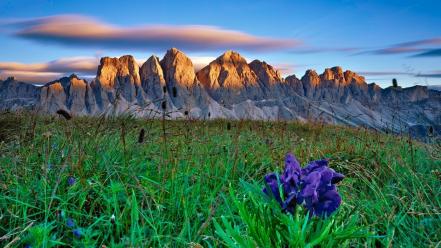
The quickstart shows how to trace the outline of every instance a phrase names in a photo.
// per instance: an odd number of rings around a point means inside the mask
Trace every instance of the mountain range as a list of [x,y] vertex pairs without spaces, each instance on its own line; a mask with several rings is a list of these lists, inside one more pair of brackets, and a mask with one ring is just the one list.
[[175,48],[168,50],[162,59],[152,55],[140,67],[132,56],[126,55],[119,58],[101,57],[96,76],[90,83],[74,74],[39,86],[17,81],[12,77],[0,82],[0,110],[10,110],[31,109],[51,114],[61,109],[68,111],[72,116],[130,114],[138,117],[155,118],[186,118],[213,119],[298,120],[302,121],[317,120],[329,123],[366,127],[384,130],[403,131],[415,129],[422,130],[430,126],[438,128],[441,121],[441,92],[424,86],[416,86],[407,88],[395,87],[381,88],[376,83],[367,84],[365,78],[349,70],[344,71],[341,67],[328,68],[321,74],[309,69],[300,79],[294,75],[283,78],[275,68],[263,61],[255,60],[249,63],[238,53],[229,50],[196,73],[192,61],[182,52]]

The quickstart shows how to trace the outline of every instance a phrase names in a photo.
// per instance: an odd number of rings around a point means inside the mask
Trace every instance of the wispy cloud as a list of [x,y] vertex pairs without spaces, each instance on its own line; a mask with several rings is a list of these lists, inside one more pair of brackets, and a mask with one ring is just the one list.
[[441,78],[441,70],[439,71],[433,71],[426,73],[421,73],[414,75],[417,77],[421,77],[436,78]]
[[436,71],[420,72],[417,73],[413,72],[393,71],[364,71],[357,72],[357,73],[366,77],[388,76],[392,77],[397,76],[406,76],[422,78],[441,78],[441,69],[440,71]]
[[441,56],[441,48],[437,48],[439,49],[428,49],[420,53],[414,55],[413,57],[436,57]]
[[237,49],[252,51],[271,51],[279,49],[288,49],[301,45],[303,42],[292,39],[283,39],[257,36],[240,31],[225,29],[213,26],[193,25],[182,26],[164,25],[149,25],[134,27],[120,27],[101,22],[95,19],[89,17],[78,15],[62,15],[60,16],[52,16],[40,18],[21,20],[16,20],[3,22],[3,26],[6,26],[11,29],[14,35],[26,39],[46,43],[54,43],[67,46],[94,47],[113,49],[127,49],[144,50],[151,49],[157,51],[175,47],[188,51]]
[[357,73],[363,76],[385,76],[402,75],[414,75],[414,73],[407,72],[395,71],[361,71]]
[[433,38],[429,39],[426,39],[407,42],[396,44],[392,46],[380,49],[362,52],[363,55],[367,53],[372,54],[383,55],[406,54],[411,54],[411,57],[430,57],[441,56],[441,48],[438,47],[441,46],[441,38]]
[[97,66],[99,63],[99,59],[95,57],[73,57],[71,58],[64,58],[42,63],[35,63],[27,64],[15,62],[0,62],[0,77],[6,77],[13,76],[22,81],[29,82],[45,82],[53,80],[69,74],[76,73],[82,76],[90,76],[96,74]]
[[[0,62],[0,77],[5,78],[13,76],[18,80],[26,82],[39,83],[43,83],[58,79],[64,76],[74,73],[82,77],[90,79],[95,77],[100,58],[96,57],[89,57],[86,56],[80,57],[62,58],[47,62],[35,63],[5,62]],[[217,57],[203,56],[190,56],[196,71],[200,70],[216,58]],[[140,67],[146,60],[146,58],[134,58]]]
[[63,58],[51,61],[44,63],[39,63],[27,64],[15,62],[0,62],[0,70],[17,71],[42,72],[70,73],[95,73],[97,68],[97,64],[99,63],[99,59],[95,57],[74,57],[70,58]]
[[321,47],[323,48],[317,47],[299,47],[290,51],[291,53],[302,54],[322,53],[353,53],[361,51],[361,48],[353,47]]

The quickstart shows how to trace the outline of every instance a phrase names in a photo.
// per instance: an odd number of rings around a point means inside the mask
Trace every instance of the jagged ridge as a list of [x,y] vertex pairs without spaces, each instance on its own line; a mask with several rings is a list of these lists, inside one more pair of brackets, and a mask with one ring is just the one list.
[[152,56],[140,67],[132,56],[126,55],[119,58],[102,57],[97,70],[97,77],[89,83],[73,75],[48,83],[41,88],[18,82],[12,78],[0,82],[1,109],[35,108],[48,113],[54,113],[59,109],[65,109],[75,115],[116,114],[128,112],[137,116],[156,117],[161,115],[164,105],[170,118],[182,117],[188,113],[191,117],[200,118],[295,119],[299,120],[318,119],[328,122],[352,125],[363,125],[375,128],[383,128],[392,125],[409,127],[413,125],[430,125],[440,122],[441,93],[422,86],[403,89],[399,88],[381,89],[377,84],[367,84],[364,78],[354,72],[337,67],[328,68],[320,75],[313,70],[307,70],[300,80],[294,74],[284,79],[274,67],[263,61],[255,60],[249,63],[237,52],[227,51],[195,74],[192,61],[175,47],[167,51],[163,59]]

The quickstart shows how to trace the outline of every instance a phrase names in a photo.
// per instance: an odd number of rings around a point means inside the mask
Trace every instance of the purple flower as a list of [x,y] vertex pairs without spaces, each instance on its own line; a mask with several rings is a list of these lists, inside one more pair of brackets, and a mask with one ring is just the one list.
[[70,228],[71,228],[75,227],[75,223],[73,219],[69,218],[68,218],[66,222],[66,225]]
[[264,178],[266,185],[266,186],[263,190],[264,193],[270,196],[273,196],[276,201],[280,204],[282,205],[283,203],[280,195],[278,178],[277,174],[273,173],[267,174]]
[[280,196],[279,187],[278,175],[274,173],[271,173],[265,176],[265,182],[267,186],[263,191],[264,193],[268,195],[268,187],[271,191],[272,195],[281,206],[284,211],[293,212],[295,208],[298,188],[298,184],[300,179],[301,171],[300,163],[298,161],[292,154],[287,154],[285,161],[285,168],[283,173],[280,178],[280,182],[282,185],[284,201]]
[[[281,206],[283,210],[288,212],[293,213],[297,204],[301,204],[309,211],[311,215],[322,216],[328,216],[334,212],[339,206],[341,202],[341,198],[338,193],[335,184],[343,180],[344,176],[328,167],[328,160],[319,160],[310,162],[305,168],[301,168],[297,159],[291,154],[287,154],[285,161],[285,168],[283,173],[280,178],[280,183],[278,180],[278,175],[274,173],[268,174],[265,178],[266,187],[263,192],[269,195],[267,189],[270,189],[272,194]],[[280,195],[279,190],[279,184],[281,184],[283,189],[283,200]]]
[[67,182],[69,186],[73,186],[76,182],[76,180],[73,176],[69,176],[67,180]]
[[81,238],[82,234],[80,229],[76,228],[78,229],[74,229],[73,231],[73,235],[77,238]]
[[284,191],[288,193],[288,194],[294,191],[297,191],[301,173],[301,169],[300,164],[296,158],[291,154],[287,154],[287,155],[285,159],[285,168],[283,173],[281,177],[281,181],[283,182]]
[[319,172],[327,171],[328,177],[330,176],[331,178],[331,183],[335,184],[343,180],[345,176],[341,174],[336,172],[332,169],[328,167],[328,160],[322,159],[324,160],[318,160],[310,162],[306,167],[302,169],[302,176],[305,176],[315,171],[321,171]]

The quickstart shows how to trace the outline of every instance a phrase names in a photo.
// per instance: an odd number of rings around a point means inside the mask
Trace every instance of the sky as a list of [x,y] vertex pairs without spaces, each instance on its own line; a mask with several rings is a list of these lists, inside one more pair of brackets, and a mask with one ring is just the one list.
[[133,55],[141,65],[152,54],[162,58],[168,48],[176,47],[189,56],[198,70],[227,50],[237,51],[250,62],[255,59],[263,60],[280,70],[285,77],[294,74],[301,79],[307,69],[314,69],[320,74],[326,68],[337,66],[354,71],[365,77],[368,83],[375,82],[384,88],[391,85],[392,78],[396,78],[401,86],[426,85],[441,85],[441,1],[379,0],[352,1],[346,0],[316,0],[264,1],[260,0],[246,1],[235,0],[211,1],[145,1],[35,0],[30,1],[14,0],[0,0],[0,78],[14,76],[20,80],[33,83],[46,82],[74,73],[86,78],[91,78],[95,75],[99,58],[105,56],[116,57],[127,54]]

